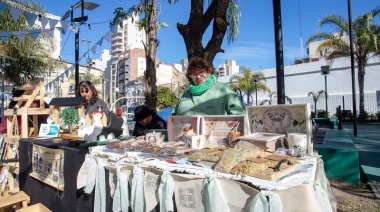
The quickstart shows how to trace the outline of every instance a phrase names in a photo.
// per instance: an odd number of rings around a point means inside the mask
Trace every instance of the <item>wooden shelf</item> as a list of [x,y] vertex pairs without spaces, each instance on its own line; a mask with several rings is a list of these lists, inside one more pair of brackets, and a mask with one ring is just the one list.
[[21,191],[14,193],[9,193],[8,195],[0,197],[0,210],[3,210],[15,205],[17,206],[27,207],[27,204],[30,203],[30,198],[25,192]]
[[[28,115],[45,115],[50,113],[50,109],[48,108],[44,109],[36,108],[29,108],[28,111]],[[11,109],[4,111],[5,116],[12,116],[13,114],[13,110],[9,110]],[[16,115],[23,115],[22,110],[18,110],[20,109],[16,110]]]
[[[42,79],[38,82],[29,82],[22,86],[17,87],[18,90],[22,90],[24,91],[22,95],[13,99],[18,102],[16,104],[17,110],[11,109],[5,110],[3,114],[7,117],[8,123],[8,130],[12,125],[13,115],[21,116],[21,138],[28,138],[29,136],[28,124],[29,120],[28,116],[32,116],[33,125],[36,126],[32,134],[37,135],[39,131],[38,126],[39,126],[38,119],[38,115],[47,115],[52,114],[50,108],[45,108],[44,93],[44,83]],[[38,101],[40,106],[37,108],[32,108],[34,101]]]
[[[33,95],[21,95],[23,96],[13,98],[14,101],[26,101],[34,97],[31,96]],[[37,96],[33,99],[36,100],[40,100],[40,96]]]

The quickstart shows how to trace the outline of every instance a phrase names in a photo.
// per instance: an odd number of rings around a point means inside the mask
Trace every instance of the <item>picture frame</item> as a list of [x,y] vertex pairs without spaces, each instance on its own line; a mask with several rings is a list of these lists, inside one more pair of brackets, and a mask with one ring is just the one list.
[[258,132],[273,133],[287,134],[288,133],[304,133],[307,135],[308,149],[308,154],[312,156],[313,150],[313,145],[311,141],[312,133],[311,113],[310,104],[306,103],[307,104],[286,104],[276,105],[254,106],[250,106],[246,107],[250,131],[252,133]]

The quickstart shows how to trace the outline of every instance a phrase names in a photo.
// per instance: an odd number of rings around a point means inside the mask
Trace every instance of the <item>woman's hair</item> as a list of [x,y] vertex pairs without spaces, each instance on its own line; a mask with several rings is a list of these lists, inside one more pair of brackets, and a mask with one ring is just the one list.
[[86,93],[87,92],[90,90],[92,91],[92,96],[89,102],[85,101],[83,102],[83,106],[86,108],[90,105],[96,104],[95,103],[98,99],[98,93],[96,89],[93,84],[89,81],[83,81],[81,82],[80,82],[77,90],[76,93],[77,96],[81,96],[81,92],[83,89]]
[[215,72],[211,64],[204,60],[203,58],[199,57],[196,57],[192,58],[188,66],[187,71],[185,76],[191,83],[192,79],[190,76],[190,75],[194,73],[195,70],[200,69],[205,69],[207,73],[212,74],[216,73]]

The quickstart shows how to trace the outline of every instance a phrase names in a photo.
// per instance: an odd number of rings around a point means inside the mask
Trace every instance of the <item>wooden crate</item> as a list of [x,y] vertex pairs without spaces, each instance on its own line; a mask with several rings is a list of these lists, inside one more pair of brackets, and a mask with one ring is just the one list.
[[17,212],[51,212],[51,210],[50,210],[42,204],[40,203],[38,203],[24,208],[22,208],[18,210],[15,211]]
[[7,195],[0,197],[0,211],[6,211],[10,208],[14,206],[16,206],[16,208],[27,207],[27,204],[30,203],[30,198],[26,193],[22,191],[17,191],[19,192],[11,193],[11,192]]

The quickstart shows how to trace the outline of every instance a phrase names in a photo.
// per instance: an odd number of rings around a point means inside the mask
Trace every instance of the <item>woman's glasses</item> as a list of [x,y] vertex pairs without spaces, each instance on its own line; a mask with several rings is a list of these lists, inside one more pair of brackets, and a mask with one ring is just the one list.
[[205,77],[206,73],[207,73],[205,69],[202,69],[200,72],[191,74],[189,76],[192,78],[197,78],[195,77],[200,76]]

